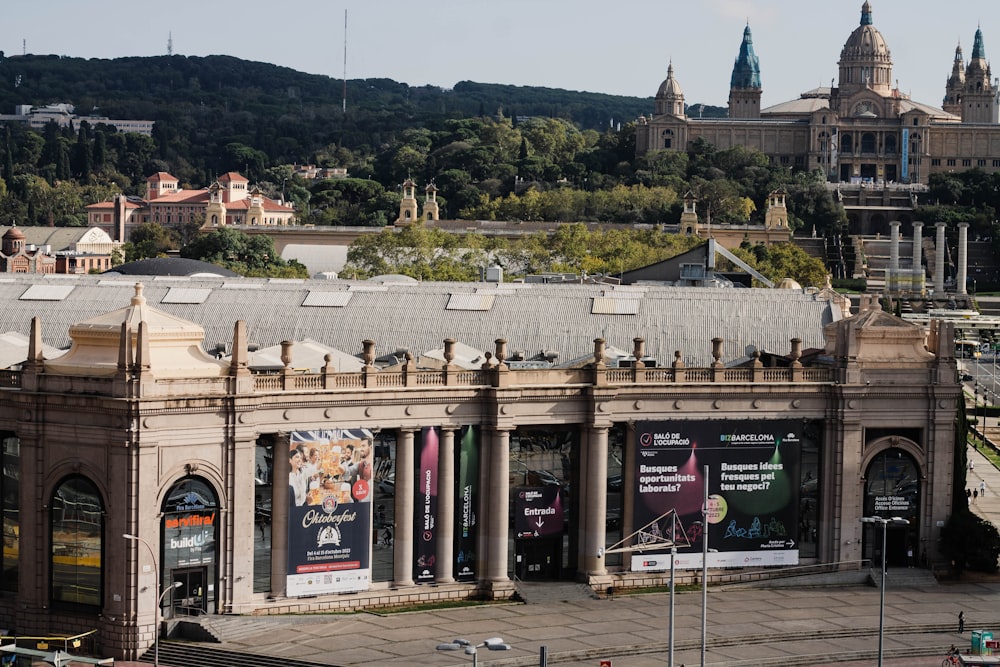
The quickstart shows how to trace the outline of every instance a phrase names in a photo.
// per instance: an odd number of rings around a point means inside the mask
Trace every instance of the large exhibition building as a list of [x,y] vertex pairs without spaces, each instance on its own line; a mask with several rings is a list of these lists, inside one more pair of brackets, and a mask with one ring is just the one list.
[[[928,333],[867,303],[852,316],[843,298],[828,289],[718,289],[663,286],[416,283],[394,279],[368,282],[171,277],[15,276],[0,281],[0,330],[28,333],[23,362],[0,372],[0,429],[3,445],[0,622],[22,634],[93,632],[99,651],[132,659],[152,643],[162,601],[162,617],[346,610],[447,599],[514,597],[518,580],[574,580],[602,590],[660,584],[668,577],[671,545],[683,579],[699,575],[704,552],[713,580],[753,568],[854,567],[866,558],[901,564],[912,549],[925,564],[938,560],[940,531],[950,514],[956,474],[956,417],[962,405],[951,325],[933,323]],[[862,517],[902,517],[907,523],[887,526],[886,543]]]

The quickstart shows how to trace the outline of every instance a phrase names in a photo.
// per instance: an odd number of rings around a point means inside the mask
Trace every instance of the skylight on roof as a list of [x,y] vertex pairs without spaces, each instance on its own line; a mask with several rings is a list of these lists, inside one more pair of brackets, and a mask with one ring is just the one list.
[[634,298],[606,297],[602,296],[593,298],[591,314],[628,315],[637,315],[640,303],[640,299]]
[[330,291],[310,290],[302,303],[302,307],[345,307],[350,301],[352,294],[346,291]]
[[193,288],[171,287],[160,303],[187,304],[202,304],[210,295],[213,290],[206,288]]
[[496,296],[491,294],[452,293],[445,310],[482,311],[489,311],[492,309]]
[[62,301],[74,290],[74,285],[53,285],[37,284],[29,287],[19,298],[19,300],[32,301]]

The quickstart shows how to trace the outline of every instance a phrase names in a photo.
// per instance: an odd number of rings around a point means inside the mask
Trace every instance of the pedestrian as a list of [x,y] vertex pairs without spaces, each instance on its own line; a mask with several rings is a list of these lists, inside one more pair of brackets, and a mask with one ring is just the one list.
[[971,508],[972,500],[972,490],[967,488],[967,503]]
[[985,483],[985,480],[981,480],[979,488],[979,496],[984,498],[985,494],[986,487]]
[[976,504],[979,494],[978,489],[973,489],[973,504]]
[[973,472],[974,470],[974,460],[969,459],[968,468],[969,472]]
[[964,615],[964,611],[960,611],[958,615],[958,622],[959,634],[964,633],[965,621]]

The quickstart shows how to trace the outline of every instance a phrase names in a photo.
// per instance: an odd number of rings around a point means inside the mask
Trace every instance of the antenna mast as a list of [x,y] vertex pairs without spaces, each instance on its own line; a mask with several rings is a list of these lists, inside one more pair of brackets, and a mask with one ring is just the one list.
[[343,112],[346,116],[347,81],[347,10],[345,7],[344,34],[344,44],[343,67],[343,87],[342,102]]

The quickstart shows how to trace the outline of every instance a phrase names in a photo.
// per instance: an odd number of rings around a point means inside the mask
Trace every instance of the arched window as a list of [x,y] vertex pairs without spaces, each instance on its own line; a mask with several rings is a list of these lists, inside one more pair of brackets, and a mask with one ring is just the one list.
[[95,485],[85,477],[73,476],[64,480],[54,491],[51,503],[50,528],[50,541],[51,599],[53,603],[67,603],[100,607],[102,603],[103,579],[103,525],[104,511],[103,502]]
[[872,460],[865,473],[864,515],[870,517],[897,518],[905,519],[909,524],[886,526],[886,553],[882,554],[882,526],[869,524],[864,531],[863,556],[875,563],[881,563],[883,556],[889,566],[907,564],[910,553],[915,552],[918,544],[920,495],[922,478],[919,467],[910,455],[899,448],[893,447],[883,451]]
[[874,133],[867,132],[862,134],[861,141],[861,153],[876,153],[876,141]]
[[663,148],[667,149],[672,148],[672,143],[674,134],[673,130],[668,128],[663,131],[662,136],[663,144]]

